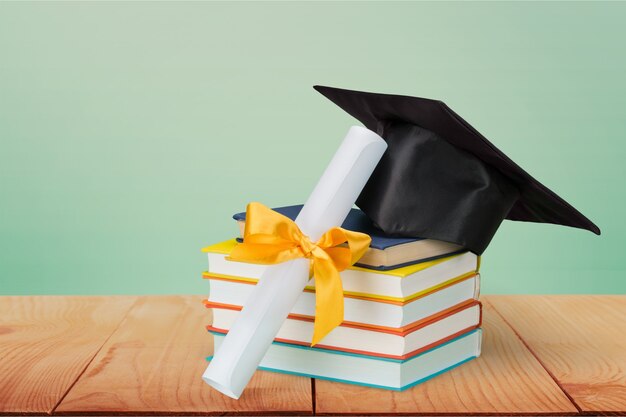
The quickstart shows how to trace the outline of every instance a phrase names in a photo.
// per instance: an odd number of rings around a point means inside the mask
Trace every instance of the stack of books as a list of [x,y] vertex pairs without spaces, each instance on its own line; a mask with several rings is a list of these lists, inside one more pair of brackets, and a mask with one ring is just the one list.
[[[330,333],[317,345],[311,347],[315,309],[314,278],[309,282],[261,363],[260,369],[401,391],[479,356],[481,345],[481,305],[479,301],[479,257],[456,245],[427,239],[389,237],[377,230],[360,210],[352,209],[342,227],[369,234],[372,239],[370,248],[355,266],[341,272],[344,295],[344,322]],[[219,349],[221,342],[250,296],[254,285],[269,266],[229,261],[225,259],[237,242],[236,238],[202,249],[208,253],[209,269],[203,275],[210,283],[210,294],[204,305],[213,310],[213,323],[206,328],[215,336],[215,350]],[[273,209],[295,220],[302,205]],[[234,216],[243,231],[246,213],[239,213]]]

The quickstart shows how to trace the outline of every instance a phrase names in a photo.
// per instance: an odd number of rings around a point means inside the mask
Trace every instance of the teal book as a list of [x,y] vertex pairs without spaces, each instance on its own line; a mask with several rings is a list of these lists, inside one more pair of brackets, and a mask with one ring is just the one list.
[[[481,348],[481,329],[474,329],[453,339],[407,359],[394,359],[278,342],[273,342],[260,364],[259,369],[274,372],[290,374],[398,391],[402,391],[436,376],[479,356]],[[225,335],[213,332],[215,340],[215,350],[219,349]]]

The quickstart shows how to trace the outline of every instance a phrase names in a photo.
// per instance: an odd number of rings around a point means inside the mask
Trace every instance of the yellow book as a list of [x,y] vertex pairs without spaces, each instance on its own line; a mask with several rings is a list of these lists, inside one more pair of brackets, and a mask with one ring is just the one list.
[[[375,270],[354,266],[340,273],[345,295],[355,297],[363,297],[389,301],[397,303],[405,303],[438,289],[446,287],[475,275],[478,271],[478,257],[472,253],[466,252],[460,254],[390,270]],[[249,283],[256,283],[266,269],[271,266],[231,261],[224,259],[238,242],[234,238],[202,249],[208,254],[209,268],[204,274],[204,278]],[[310,291],[315,289],[314,277],[305,289]]]

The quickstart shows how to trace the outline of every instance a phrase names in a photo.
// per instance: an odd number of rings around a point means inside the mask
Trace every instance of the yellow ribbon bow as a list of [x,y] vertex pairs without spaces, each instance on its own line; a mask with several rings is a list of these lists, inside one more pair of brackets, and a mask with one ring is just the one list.
[[[309,258],[311,263],[310,276],[315,276],[316,309],[315,313],[314,330],[311,346],[315,345],[343,321],[344,308],[343,299],[343,290],[339,272],[354,264],[368,249],[371,239],[367,234],[349,231],[339,227],[333,227],[323,234],[317,242],[312,242],[299,228],[293,220],[274,211],[260,203],[253,202],[248,204],[247,209],[243,243],[237,244],[227,259],[251,263],[266,264],[275,264],[298,258]],[[337,246],[347,242],[348,246]]]

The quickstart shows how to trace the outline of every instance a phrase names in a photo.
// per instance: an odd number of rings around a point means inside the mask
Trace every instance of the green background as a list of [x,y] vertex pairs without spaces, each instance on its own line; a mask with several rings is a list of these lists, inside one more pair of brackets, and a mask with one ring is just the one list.
[[534,176],[599,224],[603,235],[552,225],[505,222],[483,257],[483,293],[626,293],[624,262],[626,227],[623,214],[626,201],[626,125],[626,3],[0,3],[0,294],[100,294],[204,293],[209,287],[200,277],[207,264],[200,247],[231,237],[238,231],[230,216],[252,199],[275,207],[304,201],[353,120],[311,88],[315,84],[442,99]]

